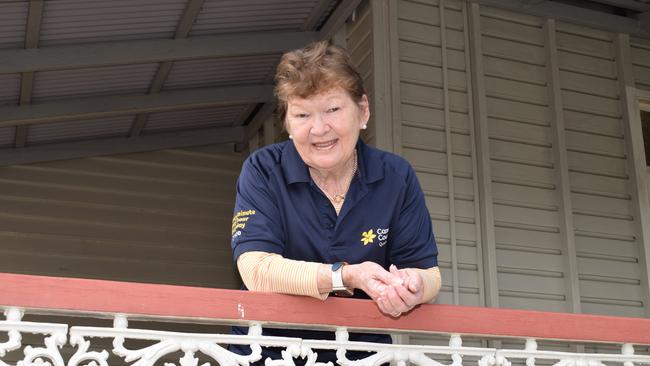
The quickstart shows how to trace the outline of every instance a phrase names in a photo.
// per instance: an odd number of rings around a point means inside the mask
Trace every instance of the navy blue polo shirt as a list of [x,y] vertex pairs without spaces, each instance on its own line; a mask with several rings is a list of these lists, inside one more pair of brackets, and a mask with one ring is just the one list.
[[[244,163],[237,184],[237,192],[232,229],[232,246],[235,262],[242,253],[249,251],[261,251],[280,254],[285,258],[323,263],[343,261],[354,264],[372,260],[386,269],[393,263],[399,268],[429,268],[437,265],[437,248],[432,230],[431,220],[416,174],[408,162],[399,156],[370,147],[359,140],[356,146],[357,151],[358,169],[351,183],[339,216],[325,195],[311,179],[307,165],[303,162],[291,141],[270,145],[254,152]],[[334,339],[333,332],[273,330],[264,333],[282,336],[290,336],[314,339]],[[350,340],[390,342],[388,335],[351,335]],[[362,291],[356,290],[355,297],[368,298]],[[232,332],[241,334],[245,329],[235,328]],[[319,361],[324,359],[320,351]]]
[[369,147],[360,140],[357,144],[358,170],[352,181],[339,216],[325,195],[310,178],[307,165],[303,162],[291,140],[268,146],[257,151],[245,161],[237,185],[237,195],[232,230],[232,246],[235,262],[242,253],[249,251],[262,251],[280,254],[285,258],[326,263],[344,261],[353,264],[369,261],[375,262],[387,269],[393,263],[399,268],[429,268],[437,265],[437,249],[432,230],[431,220],[415,172],[407,161],[396,155]]

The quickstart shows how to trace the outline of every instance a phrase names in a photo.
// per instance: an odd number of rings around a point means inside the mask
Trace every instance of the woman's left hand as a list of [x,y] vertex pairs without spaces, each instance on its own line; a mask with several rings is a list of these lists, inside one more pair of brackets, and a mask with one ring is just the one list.
[[408,268],[399,270],[396,266],[391,265],[390,272],[395,275],[400,277],[403,281],[403,285],[397,285],[387,286],[377,301],[380,308],[386,313],[394,317],[398,317],[403,313],[407,312],[423,302],[424,285],[421,276],[417,271]]

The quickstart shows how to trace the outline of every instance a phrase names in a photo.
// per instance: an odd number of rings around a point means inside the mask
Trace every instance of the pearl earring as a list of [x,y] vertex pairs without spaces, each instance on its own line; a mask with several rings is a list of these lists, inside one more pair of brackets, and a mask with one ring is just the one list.
[[291,134],[289,134],[289,139],[293,139],[293,135]]
[[361,127],[362,130],[366,130],[367,128],[367,124],[363,124]]

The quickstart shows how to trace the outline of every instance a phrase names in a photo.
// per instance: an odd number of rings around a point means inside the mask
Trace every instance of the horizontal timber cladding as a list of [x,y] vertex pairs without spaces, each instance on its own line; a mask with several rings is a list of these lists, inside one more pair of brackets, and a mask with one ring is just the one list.
[[439,261],[443,278],[443,286],[438,302],[477,305],[482,305],[481,251],[477,236],[477,215],[472,144],[472,120],[470,113],[468,58],[466,51],[465,17],[463,1],[445,0],[442,11],[439,1],[411,1],[401,0],[396,2],[396,24],[397,36],[398,64],[394,69],[399,75],[399,121],[393,122],[400,124],[397,144],[401,154],[412,163],[418,175],[432,219],[439,250]]
[[360,73],[367,91],[371,110],[371,114],[367,129],[361,132],[361,136],[365,142],[372,145],[376,145],[376,132],[375,115],[374,111],[377,106],[377,102],[375,98],[373,79],[373,71],[374,67],[373,58],[373,36],[372,27],[373,23],[372,12],[372,6],[368,3],[363,2],[357,10],[354,21],[346,23],[345,38],[345,47],[349,52],[353,61]]
[[647,39],[631,38],[631,53],[633,72],[635,79],[635,86],[639,89],[650,91],[650,40]]
[[619,94],[619,76],[614,73],[582,73],[583,64],[600,64],[604,70],[616,70],[615,34],[558,22],[557,36],[558,44],[559,66],[560,71],[565,76],[560,79],[562,93],[570,187],[573,216],[581,305],[583,312],[632,316],[643,316],[644,300],[640,281],[642,270],[639,263],[641,249],[635,222],[630,177],[623,133],[623,102]]
[[[499,295],[500,306],[563,311],[572,311],[568,301],[572,293],[579,297],[579,312],[643,316],[643,302],[640,284],[639,250],[632,216],[624,139],[622,129],[622,113],[612,34],[558,22],[553,34],[557,67],[559,89],[550,90],[547,70],[551,67],[547,54],[544,19],[481,6],[481,27],[485,91],[487,105]],[[560,167],[553,154],[555,118],[549,97],[554,94],[560,105],[564,128],[559,131],[567,146],[558,154],[566,156],[568,182],[557,181]],[[568,237],[575,241],[575,274],[569,272],[566,259],[572,254],[564,242]],[[562,198],[567,201],[573,226],[563,233]],[[576,289],[571,289],[565,277],[578,276]],[[563,197],[562,184],[569,184],[567,197]]]
[[[481,160],[477,154],[473,97],[484,101],[487,138],[483,149],[489,154],[489,199],[493,223],[498,306],[505,307],[632,316],[643,316],[642,265],[628,166],[614,34],[608,32],[480,5],[478,37],[483,52],[477,57],[482,73],[481,91],[472,89],[469,57],[471,18],[464,2],[451,0],[396,0],[392,31],[397,33],[398,64],[393,68],[399,84],[399,117],[396,150],[413,164],[420,180],[439,244],[443,286],[438,302],[480,305],[486,301],[487,264],[480,230],[479,195],[482,183],[476,172]],[[632,40],[632,60],[638,87],[650,86],[643,73],[650,70],[650,42]]]
[[37,164],[0,167],[0,271],[20,273],[190,285],[226,288],[238,288],[238,282],[233,268],[229,240],[235,183],[244,156],[234,152],[231,146],[211,146],[79,159]]
[[482,61],[483,65],[491,178],[491,189],[494,220],[497,280],[499,305],[505,307],[560,311],[570,311],[568,300],[570,293],[565,279],[568,275],[564,259],[567,254],[563,242],[560,190],[556,177],[557,166],[553,153],[554,138],[551,123],[553,118],[547,68],[546,35],[543,19],[481,6],[480,11],[480,39],[483,48]]

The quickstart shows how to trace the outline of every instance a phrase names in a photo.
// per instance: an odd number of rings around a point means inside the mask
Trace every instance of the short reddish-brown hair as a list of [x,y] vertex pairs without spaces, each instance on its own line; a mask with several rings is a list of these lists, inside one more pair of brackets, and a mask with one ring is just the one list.
[[349,55],[343,48],[329,44],[325,41],[311,43],[303,48],[287,52],[283,55],[277,68],[275,79],[276,83],[275,92],[278,99],[278,110],[281,122],[285,120],[288,100],[293,97],[306,98],[329,90],[335,87],[340,87],[347,92],[354,101],[359,103],[366,93],[361,76],[353,64]]

